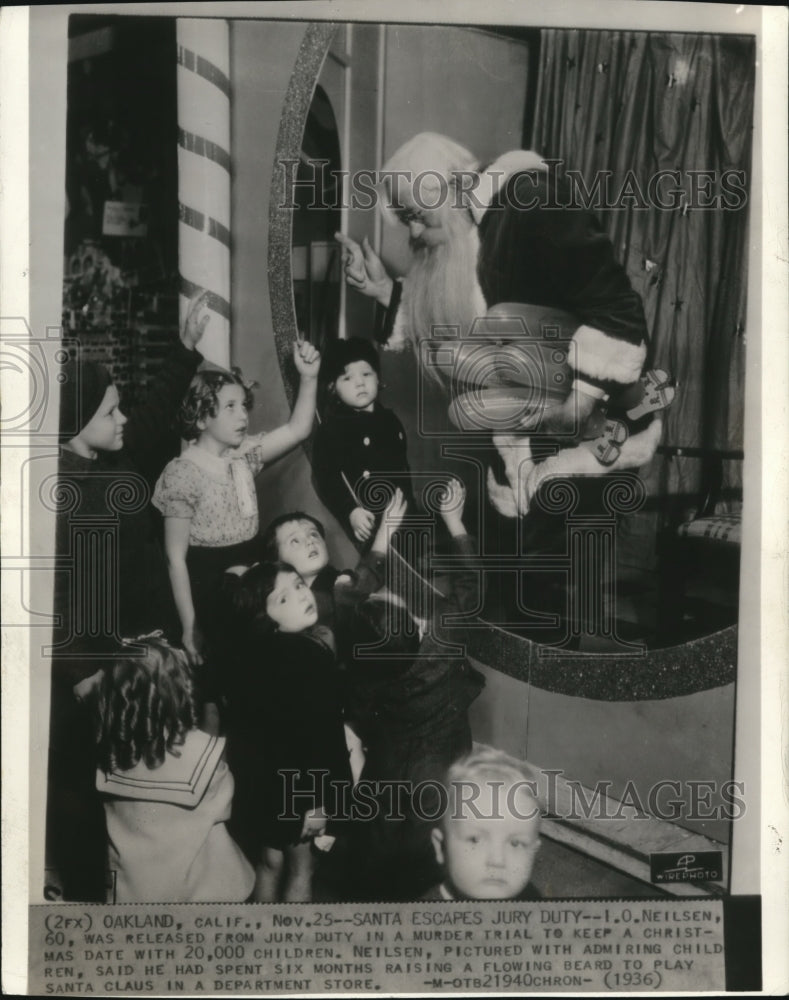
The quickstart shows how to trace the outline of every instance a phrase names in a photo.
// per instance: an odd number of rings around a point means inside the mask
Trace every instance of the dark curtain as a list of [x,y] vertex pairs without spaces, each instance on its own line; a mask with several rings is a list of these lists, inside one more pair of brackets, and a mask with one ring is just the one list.
[[[614,199],[625,184],[624,207],[598,210],[633,284],[642,297],[652,338],[650,364],[670,370],[681,384],[663,436],[665,444],[732,449],[742,447],[748,235],[748,190],[750,171],[755,48],[751,37],[566,30],[542,30],[536,108],[530,145],[545,156],[564,160],[564,167],[580,171],[589,190],[598,172],[611,171],[609,190]],[[707,196],[692,196],[693,171],[714,172],[712,181],[700,183],[713,197],[722,195],[721,179],[727,171],[744,171],[744,191],[725,196],[732,208],[705,209],[699,205]],[[680,184],[666,178],[660,185],[659,198],[670,203],[669,189],[680,186],[688,197],[687,207],[661,208],[649,205],[650,180],[660,170],[680,171]],[[693,491],[701,463],[691,459],[672,461],[665,486],[672,492]],[[739,463],[726,469],[729,482],[740,477]],[[730,189],[739,182],[729,176]]]

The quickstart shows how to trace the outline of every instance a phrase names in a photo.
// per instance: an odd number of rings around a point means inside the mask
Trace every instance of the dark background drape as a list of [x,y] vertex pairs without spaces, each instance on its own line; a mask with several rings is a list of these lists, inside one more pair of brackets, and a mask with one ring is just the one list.
[[[742,448],[745,360],[745,322],[748,252],[748,207],[756,46],[752,37],[547,29],[541,32],[533,124],[523,143],[548,157],[563,160],[563,167],[580,171],[589,190],[598,172],[611,171],[610,190],[615,198],[631,172],[630,198],[620,199],[624,207],[597,209],[634,286],[642,296],[651,336],[650,363],[674,373],[680,388],[666,423],[664,444],[727,449]],[[713,197],[722,195],[721,177],[731,170],[744,171],[744,193],[726,196],[737,208],[703,209],[692,192],[693,171],[715,172],[711,184],[704,182]],[[662,487],[681,494],[697,489],[700,461],[680,458],[665,468],[656,460],[649,474],[653,491],[660,475]],[[680,186],[689,198],[686,208],[643,207],[651,178],[660,170],[680,171],[680,185],[664,180],[660,189],[664,203],[671,188]],[[725,474],[728,485],[740,484],[740,463],[727,463]]]

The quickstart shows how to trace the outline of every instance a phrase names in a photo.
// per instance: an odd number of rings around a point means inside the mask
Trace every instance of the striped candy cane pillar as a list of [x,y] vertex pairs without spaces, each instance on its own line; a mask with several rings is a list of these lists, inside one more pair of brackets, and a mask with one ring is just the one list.
[[189,300],[200,287],[208,291],[211,316],[199,349],[208,361],[224,367],[230,365],[230,208],[231,200],[229,38],[227,21],[219,19],[191,19],[177,18],[177,72],[178,128],[180,316],[182,324]]

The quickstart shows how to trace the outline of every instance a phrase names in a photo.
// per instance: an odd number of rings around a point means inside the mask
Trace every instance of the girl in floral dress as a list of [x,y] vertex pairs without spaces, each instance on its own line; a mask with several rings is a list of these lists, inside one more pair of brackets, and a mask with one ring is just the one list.
[[157,483],[152,501],[164,517],[164,536],[170,579],[182,629],[182,642],[194,665],[203,667],[199,672],[200,697],[204,705],[203,725],[216,732],[219,724],[216,706],[223,692],[212,651],[222,644],[221,582],[224,571],[235,565],[248,565],[257,559],[258,510],[254,478],[264,465],[280,457],[308,437],[313,424],[320,357],[317,350],[304,340],[294,344],[294,361],[300,376],[299,392],[289,422],[270,432],[247,437],[248,415],[253,396],[240,371],[200,371],[194,378],[181,408],[181,433],[190,444],[179,457],[169,463]]

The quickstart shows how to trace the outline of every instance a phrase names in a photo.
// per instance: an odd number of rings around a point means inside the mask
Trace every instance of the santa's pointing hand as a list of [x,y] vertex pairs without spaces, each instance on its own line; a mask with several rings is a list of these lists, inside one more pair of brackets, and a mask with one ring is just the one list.
[[385,306],[390,303],[393,282],[387,273],[379,256],[372,248],[366,236],[360,244],[345,234],[337,232],[334,237],[342,246],[342,259],[346,280],[349,285],[367,296],[372,297]]

